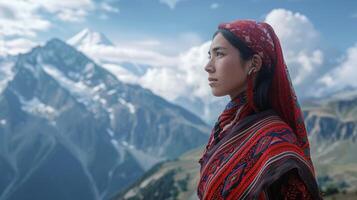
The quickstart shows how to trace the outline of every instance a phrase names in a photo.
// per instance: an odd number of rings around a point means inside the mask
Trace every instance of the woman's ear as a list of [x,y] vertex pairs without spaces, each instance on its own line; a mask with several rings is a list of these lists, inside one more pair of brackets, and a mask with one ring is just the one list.
[[260,70],[262,66],[262,59],[258,54],[254,54],[251,60],[251,65],[253,66],[250,66],[255,68],[255,72],[261,71]]

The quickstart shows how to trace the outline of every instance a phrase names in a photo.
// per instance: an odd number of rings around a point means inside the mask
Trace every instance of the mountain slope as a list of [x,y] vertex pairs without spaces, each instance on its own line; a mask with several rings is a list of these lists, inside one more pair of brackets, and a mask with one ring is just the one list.
[[153,199],[180,199],[191,200],[198,199],[195,189],[197,185],[199,176],[199,166],[198,159],[202,152],[202,147],[201,147],[185,153],[185,154],[174,160],[165,162],[158,164],[149,171],[134,184],[126,190],[113,197],[113,199],[123,200],[144,199],[148,200]]

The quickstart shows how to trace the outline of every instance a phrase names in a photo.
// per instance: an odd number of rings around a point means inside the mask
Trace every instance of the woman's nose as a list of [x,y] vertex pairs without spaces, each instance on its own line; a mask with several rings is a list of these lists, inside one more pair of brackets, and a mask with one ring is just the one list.
[[206,65],[204,69],[205,69],[206,72],[210,73],[214,72],[214,68],[210,60]]

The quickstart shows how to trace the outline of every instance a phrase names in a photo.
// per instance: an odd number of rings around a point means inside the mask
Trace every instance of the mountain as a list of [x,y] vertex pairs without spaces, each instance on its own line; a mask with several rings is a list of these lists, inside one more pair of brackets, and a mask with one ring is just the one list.
[[92,56],[101,66],[114,75],[123,82],[130,83],[137,83],[137,79],[145,74],[152,66],[145,64],[141,64],[129,61],[114,59],[105,55],[99,54],[98,56],[97,52],[104,51],[110,52],[114,52],[118,51],[117,46],[110,41],[103,33],[97,32],[86,28],[81,31],[70,38],[66,42],[80,51],[87,54],[88,56]]
[[95,32],[87,28],[84,29],[69,39],[68,38],[67,43],[71,45],[76,47],[83,46],[104,45],[102,46],[114,46],[112,42],[103,34],[98,32]]
[[327,98],[307,102],[303,108],[306,125],[309,132],[310,143],[313,148],[311,148],[311,152],[317,171],[319,177],[320,185],[323,188],[333,185],[341,189],[352,190],[357,190],[357,156],[353,153],[357,151],[357,91],[347,91],[345,92],[340,92]]
[[[337,99],[337,94],[333,95],[329,98],[311,100],[302,104],[302,108],[304,113],[306,126],[308,131],[312,157],[317,175],[320,188],[327,194],[341,193],[333,196],[326,197],[326,199],[353,199],[356,197],[357,185],[357,157],[354,152],[357,152],[357,95],[356,91],[345,91],[345,93],[340,92]],[[144,199],[148,200],[153,199],[176,199],[189,200],[198,199],[196,191],[199,175],[199,166],[198,161],[203,151],[204,146],[200,147],[186,153],[175,160],[162,162],[155,166],[127,189],[117,194],[113,199],[122,200]]]
[[58,39],[52,39],[43,46],[38,46],[28,53],[19,55],[12,61],[0,62],[9,64],[6,71],[10,74],[0,96],[0,170],[4,176],[0,177],[0,199],[62,199],[105,199],[128,186],[155,164],[166,159],[173,159],[186,151],[204,143],[208,137],[209,128],[203,121],[190,112],[155,95],[149,90],[133,84],[125,84],[80,52]]

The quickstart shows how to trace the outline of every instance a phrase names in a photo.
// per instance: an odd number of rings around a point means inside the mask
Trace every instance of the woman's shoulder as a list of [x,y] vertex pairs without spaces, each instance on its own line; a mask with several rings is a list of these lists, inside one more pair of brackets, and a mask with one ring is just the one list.
[[263,135],[273,137],[285,138],[286,140],[283,141],[295,143],[296,139],[296,135],[295,135],[293,130],[276,112],[272,110],[268,110],[270,111],[262,111],[267,113],[261,113],[263,117],[259,118],[259,119],[256,124],[259,134],[263,136]]
[[286,131],[293,132],[292,128],[280,117],[278,113],[271,109],[270,110],[266,110],[255,114],[257,119],[256,122],[256,123],[261,124],[261,127],[265,128],[270,131],[273,130],[281,129],[285,129]]

